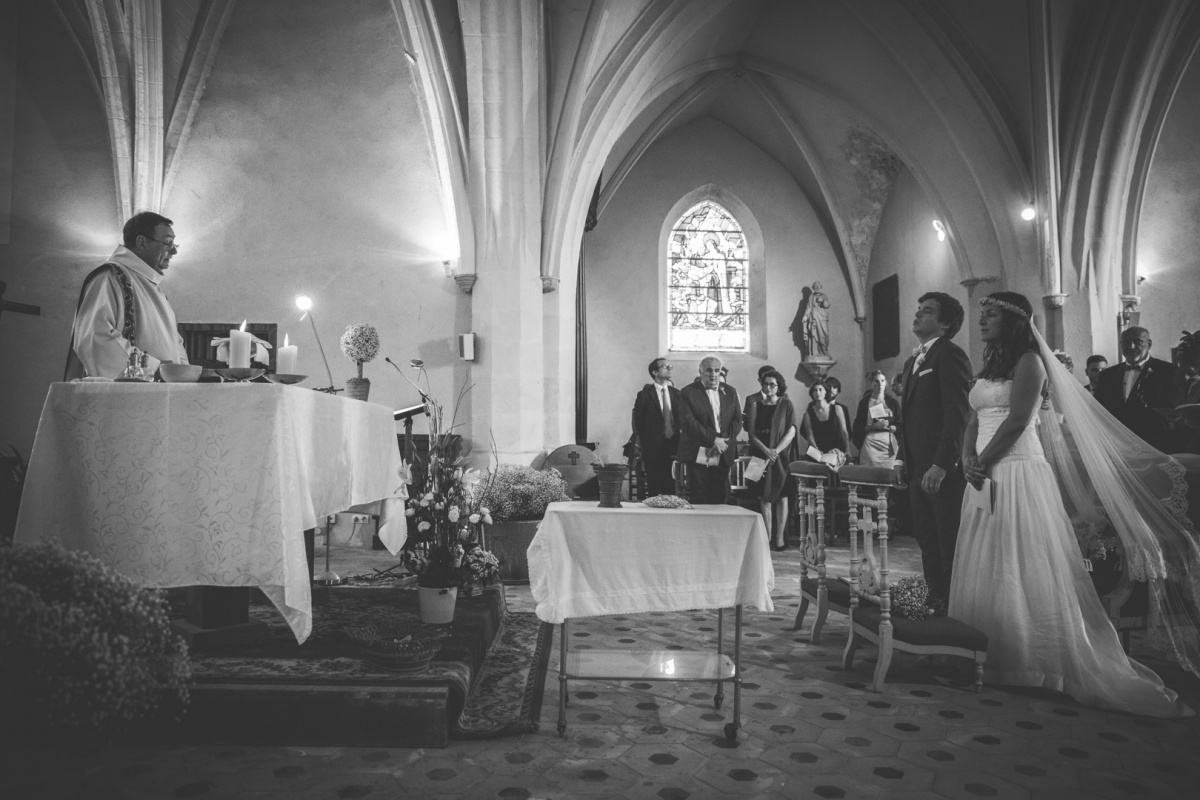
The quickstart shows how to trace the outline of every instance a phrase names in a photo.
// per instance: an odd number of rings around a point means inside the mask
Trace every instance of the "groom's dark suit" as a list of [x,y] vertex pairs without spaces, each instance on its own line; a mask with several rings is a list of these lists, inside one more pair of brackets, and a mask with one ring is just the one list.
[[[921,548],[923,567],[931,598],[945,600],[948,596],[965,483],[961,467],[962,441],[969,413],[968,396],[971,378],[970,363],[965,351],[943,336],[932,342],[922,362],[914,369],[915,356],[909,358],[903,371],[901,449],[908,480],[914,536]],[[931,496],[922,489],[922,478],[933,464],[947,471],[939,491]]]
[[[691,502],[702,504],[722,504],[727,501],[729,489],[729,472],[736,458],[737,446],[735,440],[742,429],[742,416],[737,391],[725,384],[719,384],[720,420],[714,420],[712,407],[705,389],[700,383],[692,383],[680,390],[680,408],[681,434],[678,451],[678,461],[688,465],[691,477]],[[716,438],[726,438],[729,445],[717,466],[709,467],[696,463],[698,452],[712,446]]]

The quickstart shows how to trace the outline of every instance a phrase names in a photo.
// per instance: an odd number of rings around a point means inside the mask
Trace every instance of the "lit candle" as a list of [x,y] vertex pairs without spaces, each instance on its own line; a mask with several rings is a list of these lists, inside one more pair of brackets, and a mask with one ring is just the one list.
[[285,345],[278,349],[277,360],[277,374],[284,375],[290,375],[297,374],[296,369],[296,365],[298,354],[298,347],[289,344],[288,334],[285,334]]
[[246,323],[245,319],[239,329],[231,329],[230,334],[230,356],[228,364],[230,368],[249,368],[252,338],[245,330]]

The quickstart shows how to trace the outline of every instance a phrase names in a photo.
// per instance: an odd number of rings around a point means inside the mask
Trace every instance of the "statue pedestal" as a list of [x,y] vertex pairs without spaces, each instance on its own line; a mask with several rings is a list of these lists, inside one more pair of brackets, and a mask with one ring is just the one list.
[[818,380],[823,380],[831,369],[837,364],[836,360],[828,356],[812,356],[802,360],[798,366],[795,376],[797,380],[809,384]]

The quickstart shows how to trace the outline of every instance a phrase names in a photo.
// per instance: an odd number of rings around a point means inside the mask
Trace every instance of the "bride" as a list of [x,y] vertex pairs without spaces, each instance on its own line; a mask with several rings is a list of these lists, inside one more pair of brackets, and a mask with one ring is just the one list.
[[[1113,524],[1121,538],[1132,578],[1148,580],[1159,626],[1150,631],[1153,641],[1169,644],[1182,664],[1194,672],[1200,665],[1194,621],[1200,587],[1200,560],[1194,532],[1179,506],[1182,470],[1175,461],[1142,444],[1107,415],[1056,359],[1031,323],[1032,306],[1022,294],[997,291],[982,300],[981,336],[986,345],[983,368],[969,395],[973,414],[964,435],[963,472],[975,491],[989,478],[996,492],[990,513],[964,498],[948,614],[980,629],[990,637],[985,674],[988,683],[1044,687],[1066,693],[1085,705],[1158,717],[1190,716],[1193,712],[1152,671],[1126,655],[1086,572],[1073,526]],[[1077,448],[1055,447],[1053,468],[1045,455],[1035,426],[1046,380]],[[1174,498],[1174,513],[1162,507],[1164,493]],[[1156,481],[1174,488],[1154,491]],[[1045,415],[1057,426],[1058,415]]]

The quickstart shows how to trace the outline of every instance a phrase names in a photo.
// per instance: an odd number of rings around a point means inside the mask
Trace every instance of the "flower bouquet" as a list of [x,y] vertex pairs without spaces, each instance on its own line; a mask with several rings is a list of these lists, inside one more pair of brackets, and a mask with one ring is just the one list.
[[924,578],[919,575],[907,575],[899,578],[891,588],[890,594],[892,611],[897,616],[919,621],[927,618],[932,612],[928,605],[929,588]]
[[375,358],[378,353],[380,342],[376,329],[372,326],[364,323],[349,325],[339,341],[343,353],[357,363],[357,377],[347,380],[346,396],[366,401],[369,395],[370,381],[363,377],[363,364]]
[[477,594],[482,588],[493,584],[499,579],[500,571],[499,559],[492,553],[481,546],[477,545],[465,554],[462,565],[462,589],[465,594],[470,595]]

